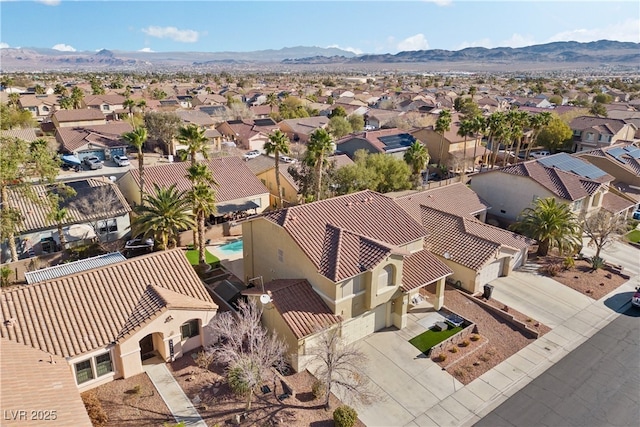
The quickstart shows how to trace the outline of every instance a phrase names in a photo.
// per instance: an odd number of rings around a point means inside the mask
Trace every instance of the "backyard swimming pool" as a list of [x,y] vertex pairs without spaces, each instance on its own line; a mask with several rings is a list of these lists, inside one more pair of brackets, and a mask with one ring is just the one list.
[[229,255],[243,255],[243,241],[240,239],[218,246],[217,248],[222,254]]

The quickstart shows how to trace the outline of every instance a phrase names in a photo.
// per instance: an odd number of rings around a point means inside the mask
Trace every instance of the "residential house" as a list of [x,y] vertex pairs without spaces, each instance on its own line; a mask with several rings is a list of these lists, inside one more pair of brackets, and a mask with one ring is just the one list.
[[200,127],[207,128],[212,127],[217,123],[210,115],[205,112],[201,110],[185,110],[181,109],[175,111],[175,114],[179,116],[185,124],[194,124]]
[[620,191],[640,204],[640,148],[630,143],[626,142],[616,144],[609,147],[603,147],[598,149],[576,153],[575,156],[592,164],[614,177],[612,184]]
[[[9,340],[3,336],[0,340],[0,346],[2,353],[0,360],[0,396],[2,396],[3,418],[2,426],[38,427],[45,423],[53,427],[75,426],[80,427],[93,427],[77,388],[68,364],[63,357],[57,356],[27,345]],[[0,299],[6,298],[3,294]]]
[[[217,185],[214,186],[216,197],[216,217],[245,212],[256,214],[260,213],[269,206],[269,191],[247,166],[246,162],[239,157],[225,156],[206,160],[202,162],[209,168]],[[178,191],[187,191],[192,188],[192,183],[187,178],[187,170],[190,166],[190,162],[174,162],[176,163],[161,164],[144,168],[145,192],[152,192],[155,183],[161,187],[168,187],[175,184]],[[139,190],[140,178],[138,168],[132,168],[123,177],[118,180],[118,184],[125,198],[133,205],[141,204]]]
[[509,275],[512,270],[525,264],[527,259],[527,250],[534,243],[526,238],[517,234],[485,223],[488,206],[482,199],[464,184],[458,183],[430,190],[415,192],[394,199],[405,211],[422,224],[426,232],[425,247],[454,272],[447,280],[472,293],[480,292],[484,285],[499,277]]
[[329,122],[328,118],[324,116],[316,116],[312,117],[289,119],[285,119],[278,123],[279,129],[287,135],[292,142],[298,142],[306,145],[309,142],[310,136],[316,129],[326,129]]
[[391,110],[374,109],[370,109],[364,116],[365,121],[365,125],[373,129],[380,129],[385,127],[391,123],[398,117],[405,113],[401,111]]
[[229,111],[227,109],[224,105],[204,105],[196,107],[195,111],[199,111],[203,112],[211,117],[216,124],[220,123],[227,119],[229,115]]
[[52,116],[52,121],[57,129],[68,127],[77,127],[101,125],[107,124],[105,116],[103,113],[95,109],[78,109],[66,110],[62,109],[54,112]]
[[279,111],[279,107],[276,105],[272,106],[265,104],[261,104],[263,105],[250,106],[249,109],[253,115],[254,118],[263,119],[269,118],[272,113],[276,113]]
[[124,96],[117,94],[105,94],[101,95],[88,95],[83,98],[82,104],[86,108],[97,110],[101,112],[106,116],[110,116],[111,120],[115,120],[117,114],[122,114],[128,111],[123,104],[126,99]]
[[633,141],[638,128],[632,123],[628,123],[624,120],[620,119],[586,116],[580,116],[573,119],[570,124],[570,127],[573,132],[573,151],[578,152],[612,145],[620,140],[629,141]]
[[[61,225],[68,247],[81,246],[98,240],[104,242],[117,240],[129,233],[131,208],[116,185],[108,180],[89,178],[64,183],[76,192],[75,196],[61,199],[59,206],[67,210],[67,216]],[[50,210],[46,201],[47,193],[58,191],[56,186],[35,185],[34,190],[37,202],[22,193],[9,188],[9,205],[21,213],[23,220],[16,228],[15,233],[19,258],[28,258],[38,255],[56,252],[62,249],[57,224],[49,219]]]
[[77,386],[76,393],[85,391],[118,378],[128,378],[143,372],[142,362],[153,357],[160,359],[157,363],[165,363],[181,357],[188,351],[211,344],[209,335],[204,333],[204,328],[216,315],[217,307],[180,248],[155,253],[41,282],[4,291],[0,297],[0,331],[2,339],[47,353],[46,361],[54,360],[66,367],[68,374]]
[[476,166],[482,163],[486,163],[490,151],[486,149],[482,143],[481,135],[469,135],[466,137],[458,135],[460,124],[459,118],[457,114],[453,114],[450,129],[441,134],[436,131],[434,126],[430,126],[412,131],[411,134],[423,143],[427,148],[431,159],[430,162],[444,165],[448,167],[452,172],[465,171],[472,172]]
[[0,130],[0,136],[10,138],[16,138],[29,143],[35,141],[38,137],[37,133],[40,130],[36,128],[18,128],[15,129]]
[[[271,196],[270,201],[270,206],[279,206],[279,196],[276,183],[275,158],[263,154],[255,158],[246,160],[246,165],[262,183],[268,189]],[[291,175],[288,171],[290,164],[280,162],[279,167],[280,182],[283,200],[286,205],[294,205],[300,202],[298,193],[299,187]]]
[[227,121],[220,124],[216,128],[223,136],[226,139],[235,142],[239,148],[247,150],[263,150],[264,143],[268,141],[269,134],[278,129],[277,124],[271,119],[256,119],[248,121],[238,120]]
[[69,127],[61,127],[56,130],[56,140],[60,145],[60,151],[64,153],[73,154],[81,160],[86,157],[91,156],[95,156],[102,160],[110,160],[116,155],[125,155],[128,145],[122,135],[133,130],[132,126],[128,122],[122,121],[101,125]]
[[60,109],[59,101],[57,95],[22,95],[19,100],[19,105],[23,110],[27,110],[31,112],[33,117],[39,122],[41,122],[47,118],[56,111]]
[[[569,204],[573,212],[577,215],[583,214],[590,215],[602,208],[607,208],[614,200],[617,207],[620,195],[612,194],[607,196],[613,177],[605,172],[585,161],[565,153],[559,153],[542,159],[528,161],[496,170],[483,172],[474,176],[471,181],[471,189],[491,206],[491,217],[501,222],[508,223],[515,222],[523,210],[530,207],[539,198],[554,198],[559,202]],[[634,205],[630,202],[629,209]]]
[[378,193],[367,190],[360,192],[266,213],[243,222],[244,267],[246,279],[260,277],[265,284],[275,280],[293,279],[302,284],[305,278],[333,315],[341,317],[340,333],[347,343],[355,341],[385,327],[394,326],[401,329],[406,326],[407,310],[422,287],[435,282],[439,299],[435,302],[436,310],[442,306],[445,279],[453,272],[424,247],[426,233],[423,227],[390,198]]
[[336,142],[336,148],[338,152],[346,154],[353,159],[356,151],[363,149],[371,154],[380,153],[391,155],[398,158],[403,158],[405,151],[417,140],[411,133],[395,128],[387,129],[372,131],[367,131],[346,136]]
[[255,301],[260,306],[260,297],[266,293],[269,297],[269,301],[263,305],[262,324],[269,330],[276,331],[286,344],[289,351],[288,358],[293,368],[298,371],[307,365],[313,357],[305,353],[319,344],[318,339],[321,334],[339,327],[342,320],[341,316],[335,315],[306,279],[278,279],[264,284],[264,289],[255,286],[244,290],[242,294]]

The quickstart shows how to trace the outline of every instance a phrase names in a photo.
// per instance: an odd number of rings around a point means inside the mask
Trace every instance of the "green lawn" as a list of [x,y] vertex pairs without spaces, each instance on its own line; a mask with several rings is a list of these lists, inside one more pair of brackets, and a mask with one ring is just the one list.
[[[185,253],[187,258],[191,265],[198,265],[198,254],[199,256],[198,250],[187,250]],[[207,264],[217,263],[220,261],[217,257],[212,254],[207,250],[205,250],[205,260]]]
[[629,232],[626,236],[628,240],[634,243],[640,243],[640,230],[632,230],[634,231]]
[[421,352],[426,353],[430,348],[439,343],[452,336],[463,329],[462,327],[455,327],[442,331],[438,331],[431,329],[409,340],[410,343],[421,351]]

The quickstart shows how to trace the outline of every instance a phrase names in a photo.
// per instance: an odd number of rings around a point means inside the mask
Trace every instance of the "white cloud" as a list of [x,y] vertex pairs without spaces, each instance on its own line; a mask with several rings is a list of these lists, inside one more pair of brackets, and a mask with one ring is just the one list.
[[522,35],[515,32],[510,38],[502,41],[497,45],[500,47],[510,47],[515,48],[534,45],[536,43],[532,36],[528,35]]
[[488,38],[478,39],[480,40],[470,41],[472,42],[464,41],[453,50],[459,50],[471,47],[488,47],[486,48],[492,47],[492,43],[490,39]]
[[75,52],[76,50],[75,48],[69,45],[64,44],[60,43],[62,44],[57,44],[52,47],[52,49],[60,51],[69,52]]
[[405,39],[401,41],[397,44],[397,51],[409,51],[424,50],[430,48],[427,40],[423,34],[416,34]]
[[336,44],[331,45],[327,46],[327,48],[335,48],[351,52],[357,55],[359,55],[363,53],[364,52],[360,49],[351,47],[343,47]]
[[606,39],[611,40],[631,42],[640,42],[640,33],[637,28],[640,28],[640,19],[626,19],[628,20],[600,28],[591,28],[587,29],[583,28],[564,31],[555,34],[548,39],[547,42],[564,41],[569,41],[588,42]]
[[60,0],[36,0],[37,2],[50,6],[56,6],[60,4]]
[[187,29],[181,30],[175,27],[164,27],[150,26],[142,30],[144,33],[150,36],[160,38],[167,38],[179,42],[190,43],[197,42],[199,38],[200,34],[196,31]]
[[10,48],[10,47],[7,43],[1,42],[0,43],[0,49],[3,49]]
[[149,53],[154,52],[151,48],[147,47],[141,49],[137,52],[144,52]]

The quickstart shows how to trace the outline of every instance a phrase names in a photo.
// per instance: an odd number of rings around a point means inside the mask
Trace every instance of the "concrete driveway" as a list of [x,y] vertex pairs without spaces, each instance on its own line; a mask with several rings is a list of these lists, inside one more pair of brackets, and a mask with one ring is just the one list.
[[556,327],[594,302],[591,298],[552,279],[538,274],[524,271],[513,271],[509,276],[499,278],[491,282],[494,287],[492,297],[520,312],[552,328]]
[[[601,257],[606,261],[613,264],[624,266],[624,273],[628,275],[633,276],[640,274],[640,250],[624,242],[616,241],[604,248],[601,252]],[[588,246],[588,239],[585,239],[582,251],[583,255],[591,257],[595,254],[595,249]]]
[[419,350],[409,343],[408,339],[428,329],[416,322],[421,316],[410,316],[408,327],[400,331],[394,328],[377,332],[360,341],[358,345],[369,361],[366,370],[374,389],[381,396],[381,401],[367,406],[356,405],[360,419],[368,426],[403,426],[414,422],[417,418],[424,417],[425,412],[456,391],[463,388],[462,384],[432,361],[421,354]]

